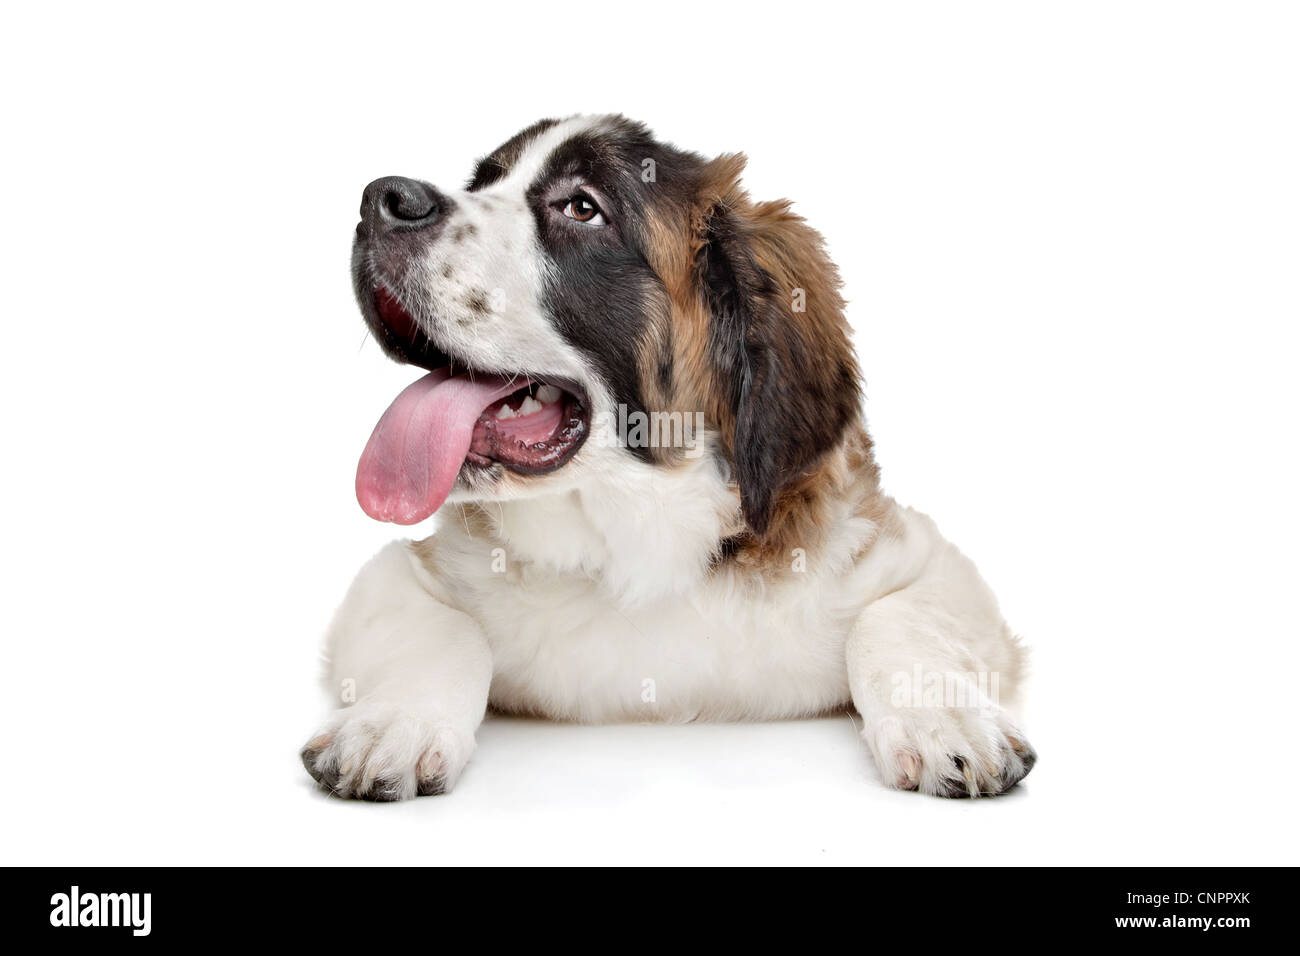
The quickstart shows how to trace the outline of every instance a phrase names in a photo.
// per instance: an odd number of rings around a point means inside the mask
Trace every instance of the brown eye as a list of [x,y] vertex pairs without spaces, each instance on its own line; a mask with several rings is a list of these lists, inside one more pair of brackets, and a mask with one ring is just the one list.
[[584,196],[572,196],[563,210],[565,216],[578,222],[590,225],[603,225],[605,220],[598,207],[590,200]]

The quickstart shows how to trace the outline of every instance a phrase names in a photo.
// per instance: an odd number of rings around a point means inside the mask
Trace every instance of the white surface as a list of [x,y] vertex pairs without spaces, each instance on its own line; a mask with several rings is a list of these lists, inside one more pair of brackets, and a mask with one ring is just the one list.
[[[0,52],[6,103],[5,185],[4,501],[3,860],[17,863],[472,862],[1295,863],[1296,497],[1295,407],[1299,182],[1297,16],[1284,5],[1134,4],[875,6],[649,4],[579,8],[419,5],[344,15],[305,5],[292,13],[227,4],[205,16],[168,7],[10,13]],[[847,716],[786,725],[583,728],[491,720],[457,793],[398,806],[339,803],[314,793],[295,753],[325,713],[314,683],[318,637],[354,571],[392,532],[362,516],[351,494],[355,461],[379,413],[412,375],[363,343],[346,267],[361,187],[384,173],[459,182],[476,158],[540,115],[623,110],[680,144],[708,152],[745,148],[757,197],[788,195],[826,236],[845,274],[868,386],[867,411],[889,491],[927,512],[981,567],[1036,654],[1027,727],[1042,760],[1021,790],[1003,799],[960,804],[881,790]]]

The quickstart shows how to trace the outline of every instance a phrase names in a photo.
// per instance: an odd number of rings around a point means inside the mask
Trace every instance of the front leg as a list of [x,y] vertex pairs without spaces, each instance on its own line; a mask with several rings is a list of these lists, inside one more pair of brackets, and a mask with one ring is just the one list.
[[311,775],[334,795],[389,801],[451,790],[474,748],[474,735],[486,710],[492,667],[487,641],[476,621],[450,605],[445,590],[423,567],[407,541],[396,541],[386,547],[361,570],[333,622],[327,644],[327,683],[345,704],[304,747],[301,759]]
[[1023,651],[1003,621],[994,598],[970,562],[941,538],[918,580],[871,603],[860,616],[846,646],[851,697],[864,719],[863,734],[884,782],[890,786],[950,797],[975,797],[1004,793],[1028,774],[1036,759],[1035,752],[999,702],[1013,696],[1023,665]]

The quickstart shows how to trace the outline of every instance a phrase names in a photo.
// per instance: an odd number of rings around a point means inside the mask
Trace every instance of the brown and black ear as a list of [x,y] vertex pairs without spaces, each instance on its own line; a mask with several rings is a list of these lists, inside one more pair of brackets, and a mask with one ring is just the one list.
[[825,253],[822,237],[789,209],[788,201],[752,204],[737,182],[744,158],[726,155],[709,165],[718,178],[702,209],[702,242],[697,259],[699,278],[710,314],[709,348],[720,400],[724,437],[731,423],[731,455],[746,523],[760,538],[769,530],[784,490],[816,466],[819,459],[838,442],[860,411],[859,373],[844,316],[838,271]]

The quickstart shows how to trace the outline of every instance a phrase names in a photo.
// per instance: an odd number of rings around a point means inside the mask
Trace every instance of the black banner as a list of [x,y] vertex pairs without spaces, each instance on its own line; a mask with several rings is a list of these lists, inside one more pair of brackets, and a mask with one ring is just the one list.
[[387,947],[397,934],[445,932],[455,915],[473,913],[472,926],[484,915],[495,940],[501,926],[530,927],[553,939],[573,927],[655,934],[698,922],[738,940],[767,935],[777,924],[798,925],[812,940],[824,933],[838,936],[871,926],[869,940],[886,927],[916,934],[917,945],[936,944],[949,932],[948,946],[1008,943],[1030,929],[1055,937],[1167,940],[1176,945],[1202,939],[1225,945],[1249,941],[1255,931],[1281,931],[1293,876],[1289,869],[992,869],[958,868],[864,869],[850,875],[830,868],[797,874],[739,872],[625,875],[593,878],[579,870],[539,879],[536,874],[456,874],[408,869],[57,869],[8,870],[11,892],[5,894],[6,925],[94,943],[112,937],[133,941],[161,940],[337,942],[352,940]]

